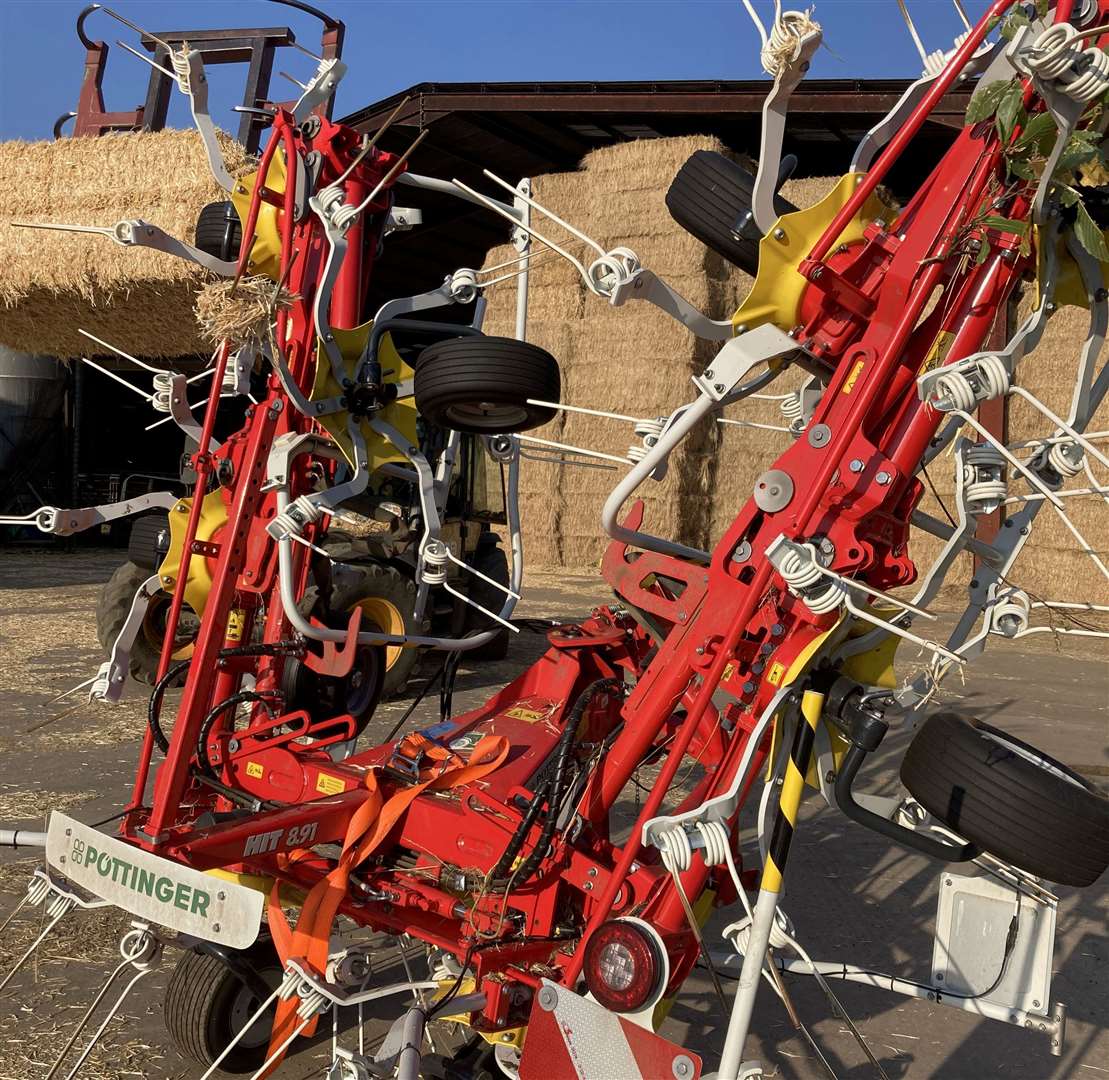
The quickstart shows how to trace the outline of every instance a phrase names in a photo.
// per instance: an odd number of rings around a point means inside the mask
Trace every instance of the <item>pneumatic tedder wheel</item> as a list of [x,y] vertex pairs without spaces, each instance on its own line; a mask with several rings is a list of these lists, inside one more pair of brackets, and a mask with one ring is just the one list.
[[[757,273],[759,261],[759,236],[752,224],[747,224],[755,181],[751,173],[735,162],[714,151],[698,150],[685,162],[675,177],[666,195],[666,205],[675,221],[709,248],[752,276]],[[780,216],[798,209],[780,195],[775,195],[774,210]]]
[[415,362],[414,392],[417,409],[427,422],[440,427],[478,434],[507,434],[534,429],[553,419],[556,409],[529,403],[533,400],[558,402],[562,390],[558,362],[549,352],[535,345],[507,337],[467,336],[438,342],[424,349]]
[[237,211],[231,201],[208,203],[199,213],[195,228],[195,246],[208,254],[225,261],[231,261],[238,258],[242,239],[242,224]]
[[1073,770],[1028,744],[992,726],[951,713],[938,713],[927,719],[914,738],[901,766],[901,780],[915,799],[931,813],[978,847],[1032,874],[1064,885],[1090,886],[1109,864],[1109,799]]
[[[182,1053],[206,1068],[211,1066],[279,983],[282,975],[281,964],[271,943],[266,939],[243,951],[228,950],[227,955],[238,972],[222,958],[207,952],[188,950],[181,955],[171,973],[164,997],[164,1020],[171,1038]],[[232,1073],[255,1072],[265,1061],[274,1015],[272,1007],[254,1022],[219,1066],[222,1071]]]

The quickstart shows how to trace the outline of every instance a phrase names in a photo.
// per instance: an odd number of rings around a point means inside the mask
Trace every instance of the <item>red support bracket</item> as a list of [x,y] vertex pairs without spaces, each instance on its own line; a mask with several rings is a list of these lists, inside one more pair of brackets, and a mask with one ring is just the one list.
[[[306,653],[304,660],[307,667],[317,674],[338,678],[342,678],[348,675],[353,667],[358,646],[358,636],[363,613],[362,608],[356,606],[351,612],[345,639],[341,644],[330,641],[322,641],[322,655],[318,655],[310,651]],[[311,621],[313,625],[324,628],[324,624],[312,616]]]

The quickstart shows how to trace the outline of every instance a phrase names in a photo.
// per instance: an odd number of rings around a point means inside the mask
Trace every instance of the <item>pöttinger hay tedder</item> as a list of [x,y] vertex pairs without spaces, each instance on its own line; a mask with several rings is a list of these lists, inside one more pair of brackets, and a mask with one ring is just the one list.
[[[209,269],[271,282],[274,308],[247,355],[268,377],[241,430],[213,446],[214,393],[199,431],[196,495],[169,508],[174,545],[158,572],[173,579],[173,598],[143,752],[118,837],[54,813],[30,898],[62,913],[74,904],[113,902],[141,919],[123,963],[149,964],[166,926],[190,946],[171,981],[170,1027],[203,1063],[265,1074],[330,1011],[394,994],[418,994],[374,1053],[336,1048],[332,1076],[457,1075],[488,1066],[518,1077],[699,1077],[701,1056],[654,1033],[699,962],[710,969],[729,1020],[717,1077],[763,1075],[742,1053],[761,979],[789,1003],[783,972],[835,979],[867,983],[1045,1032],[1054,1053],[1062,1050],[1066,1010],[1049,999],[1055,896],[1043,881],[1090,886],[1109,863],[1109,801],[1073,771],[998,729],[929,707],[940,681],[980,654],[989,639],[1035,633],[1034,615],[1109,608],[1044,601],[1014,585],[1013,568],[1043,512],[1059,516],[1105,580],[1109,569],[1066,512],[1070,495],[1106,496],[1095,469],[1109,464],[1089,426],[1109,386],[1101,351],[1109,313],[1099,182],[1109,77],[1109,0],[1062,0],[1052,9],[997,0],[948,52],[923,56],[926,71],[859,146],[852,169],[815,207],[776,213],[786,106],[822,37],[810,15],[786,11],[762,37],[769,91],[757,176],[703,151],[683,165],[667,200],[679,223],[756,276],[751,292],[730,320],[699,313],[624,247],[607,250],[492,173],[502,202],[463,184],[412,175],[405,160],[314,112],[333,90],[342,65],[326,59],[294,109],[277,108],[257,173],[226,183],[244,224],[238,264]],[[384,645],[425,646],[458,657],[494,631],[455,638],[412,638],[304,603],[310,590],[327,591],[311,549],[378,468],[406,469],[421,491],[420,596],[462,567],[438,532],[437,483],[452,470],[452,441],[430,462],[397,419],[413,406],[454,432],[476,433],[507,472],[514,575],[496,619],[508,620],[523,577],[514,484],[524,434],[563,406],[554,359],[538,347],[480,334],[482,275],[462,270],[436,292],[364,310],[374,256],[402,183],[450,192],[510,219],[519,240],[518,274],[539,246],[569,258],[589,292],[616,306],[645,299],[720,347],[685,403],[660,403],[664,418],[635,422],[644,443],[604,506],[604,577],[617,596],[579,624],[551,626],[543,657],[478,708],[366,749],[354,745],[368,714],[312,706],[285,675],[293,663],[326,680],[377,679]],[[926,983],[810,957],[778,903],[805,783],[856,823],[944,863],[974,862],[987,876],[950,878],[935,930],[951,966]],[[635,495],[691,431],[793,369],[805,373],[803,388],[785,397],[795,441],[767,470],[710,552],[649,533]],[[966,126],[903,207],[893,207],[881,183],[955,81],[980,76]],[[1090,309],[1069,410],[1061,416],[1020,384],[1049,318],[1061,302]],[[376,986],[370,945],[331,946],[337,919],[426,947],[428,975]],[[856,792],[856,777],[893,723],[917,730],[900,772],[908,794],[885,799]],[[207,593],[173,726],[163,703],[177,616],[199,575]],[[978,559],[965,613],[943,643],[921,628],[956,557],[969,549]],[[1007,446],[975,415],[980,403],[1015,394],[1042,414],[1046,435],[1031,445]],[[920,513],[925,467],[950,451],[956,463],[956,504],[949,524]],[[475,302],[470,328],[408,319],[435,339],[409,364],[395,345],[405,315]],[[251,993],[252,1010],[188,1013],[184,988],[227,977]],[[422,1052],[429,1021],[465,1022],[481,1040],[453,1059]],[[1001,348],[986,342],[1020,282],[1035,279],[1033,308]],[[764,784],[756,821],[762,865],[742,865],[738,815],[760,779]],[[657,769],[629,835],[615,821],[617,800],[646,764]],[[173,66],[205,132],[199,60],[181,49]],[[723,959],[701,930],[715,907],[737,907]],[[921,670],[897,686],[889,664],[902,638],[922,652]],[[932,567],[913,561],[919,530],[945,542]],[[969,924],[983,983],[960,976]],[[1010,510],[992,540],[975,533],[980,515]],[[43,509],[45,527],[95,513]],[[679,775],[697,764],[693,787],[675,799]],[[215,355],[217,382],[232,361],[228,342]],[[738,975],[729,1004],[717,968]],[[952,929],[952,894],[958,893],[963,931]],[[589,450],[539,442],[571,457]],[[1098,633],[1074,621],[1058,632]]]

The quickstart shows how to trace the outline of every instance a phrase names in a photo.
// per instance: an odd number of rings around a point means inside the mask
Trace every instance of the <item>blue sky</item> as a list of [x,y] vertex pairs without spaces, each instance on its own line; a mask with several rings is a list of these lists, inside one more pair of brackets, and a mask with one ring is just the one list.
[[[315,3],[347,22],[345,58],[352,69],[338,91],[336,117],[422,81],[458,81],[735,79],[760,77],[758,39],[740,0],[320,0]],[[73,30],[84,0],[0,0],[0,138],[48,139],[54,119],[76,106],[85,54]],[[921,65],[893,0],[817,0],[815,16],[825,29],[825,45],[815,61],[813,75],[827,78],[916,77]],[[299,42],[315,51],[319,38],[319,23],[298,11],[261,0],[189,0],[109,0],[109,6],[151,31],[217,26],[293,26]],[[142,102],[149,68],[113,46],[104,86],[108,109],[130,109]],[[950,0],[907,0],[927,48],[949,47],[953,36],[962,29]],[[220,126],[235,130],[237,118],[228,110],[236,101],[245,68],[230,66],[213,72],[212,112]],[[308,58],[284,49],[276,62],[271,92],[282,98],[296,96],[296,88],[275,73],[285,69],[303,81],[314,65]],[[90,36],[113,43],[118,37],[133,45],[136,35],[98,11],[86,23]],[[180,95],[176,94],[171,124],[187,126]],[[984,0],[968,0],[965,6],[973,19],[985,8]],[[772,0],[755,0],[768,22]],[[786,0],[786,8],[809,0]]]

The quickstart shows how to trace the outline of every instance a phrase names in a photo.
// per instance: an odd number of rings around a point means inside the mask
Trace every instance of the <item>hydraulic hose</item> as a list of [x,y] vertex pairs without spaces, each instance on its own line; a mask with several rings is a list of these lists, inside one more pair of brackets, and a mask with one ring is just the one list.
[[[490,873],[490,883],[504,885],[509,878],[525,883],[535,871],[545,856],[557,824],[559,807],[569,787],[568,766],[574,744],[587,708],[600,690],[622,688],[622,681],[615,678],[603,678],[590,683],[579,695],[567,720],[554,751],[554,768],[547,780],[540,786],[510,840],[504,852]],[[538,840],[532,851],[514,872],[509,872],[516,857],[545,800],[549,808]]]

